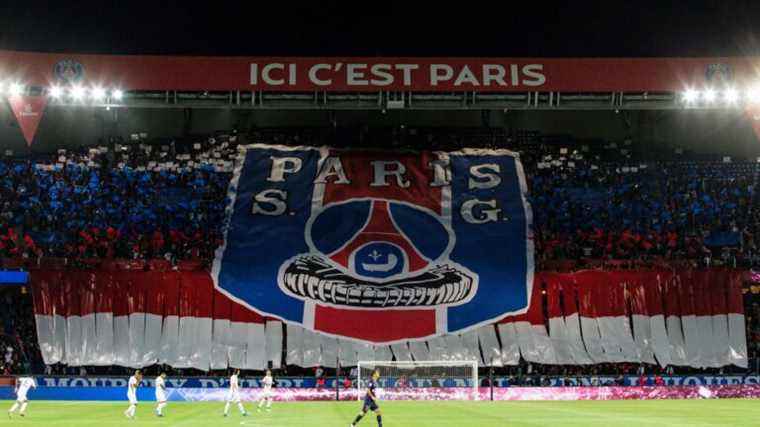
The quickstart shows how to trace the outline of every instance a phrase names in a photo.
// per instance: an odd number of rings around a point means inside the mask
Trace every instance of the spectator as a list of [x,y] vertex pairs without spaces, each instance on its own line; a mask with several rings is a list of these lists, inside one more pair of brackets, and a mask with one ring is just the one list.
[[638,384],[640,385],[638,386],[649,386],[649,378],[644,374],[642,374],[639,378]]
[[614,384],[617,386],[624,386],[625,384],[625,378],[621,372],[615,379]]
[[657,374],[654,378],[654,385],[660,387],[664,386],[665,384],[663,377],[661,375]]
[[406,376],[402,375],[397,379],[395,387],[396,386],[398,388],[404,388],[408,386],[407,380]]
[[325,384],[324,372],[323,368],[320,366],[316,366],[314,369],[314,375],[316,384],[316,388],[319,389],[324,388],[326,383]]

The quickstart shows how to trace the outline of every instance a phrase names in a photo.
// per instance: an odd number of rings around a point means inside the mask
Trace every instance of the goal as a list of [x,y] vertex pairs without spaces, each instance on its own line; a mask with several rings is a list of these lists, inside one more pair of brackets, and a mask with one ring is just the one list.
[[359,400],[363,399],[366,385],[374,371],[378,369],[380,376],[378,387],[380,391],[379,398],[400,399],[471,400],[478,399],[478,362],[474,360],[458,361],[358,361],[358,377],[356,383]]

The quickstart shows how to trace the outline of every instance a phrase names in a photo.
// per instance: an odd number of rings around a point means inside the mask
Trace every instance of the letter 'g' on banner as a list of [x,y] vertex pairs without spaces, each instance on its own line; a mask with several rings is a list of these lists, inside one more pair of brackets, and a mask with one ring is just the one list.
[[234,300],[262,314],[324,334],[373,343],[392,343],[460,332],[499,320],[506,315],[524,313],[529,303],[533,281],[533,251],[530,207],[527,201],[525,179],[518,154],[505,150],[465,150],[454,152],[432,152],[342,151],[326,148],[253,145],[241,149],[230,188],[230,206],[224,245],[217,252],[212,274],[217,288]]

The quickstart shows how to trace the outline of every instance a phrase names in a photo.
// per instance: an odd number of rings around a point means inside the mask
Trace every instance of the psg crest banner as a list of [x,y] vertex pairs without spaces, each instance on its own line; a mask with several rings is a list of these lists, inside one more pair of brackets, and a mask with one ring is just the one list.
[[216,287],[234,300],[258,312],[323,334],[377,344],[422,339],[449,333],[457,333],[527,310],[533,281],[533,249],[531,215],[524,175],[518,154],[505,150],[465,150],[454,152],[431,152],[348,151],[325,148],[254,145],[242,148],[231,184],[225,241],[214,261],[213,275]]

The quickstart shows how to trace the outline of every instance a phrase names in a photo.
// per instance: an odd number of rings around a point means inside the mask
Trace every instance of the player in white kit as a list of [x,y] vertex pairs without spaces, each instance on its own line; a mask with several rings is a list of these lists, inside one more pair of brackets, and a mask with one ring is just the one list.
[[36,388],[37,386],[36,381],[30,377],[19,377],[16,381],[15,393],[17,397],[16,401],[8,412],[9,419],[15,411],[20,408],[19,415],[23,417],[25,413],[28,402],[27,394],[30,388]]
[[232,376],[230,378],[230,388],[227,396],[226,403],[224,411],[224,416],[227,417],[231,403],[236,403],[239,409],[242,416],[246,416],[248,415],[243,406],[241,401],[238,378],[239,378],[240,371],[239,369],[235,369]]
[[271,410],[272,402],[272,387],[274,383],[270,370],[267,370],[265,377],[261,380],[262,388],[262,393],[258,405],[258,411],[261,411],[262,407],[266,402],[266,409],[267,411]]
[[155,379],[155,395],[157,403],[156,410],[156,415],[159,417],[163,417],[163,408],[167,405],[166,386],[166,373],[162,373]]
[[136,407],[138,403],[137,398],[137,390],[142,380],[142,374],[140,370],[137,370],[133,376],[129,378],[128,385],[127,396],[130,404],[128,408],[124,413],[125,416],[130,419],[134,419],[136,410]]

